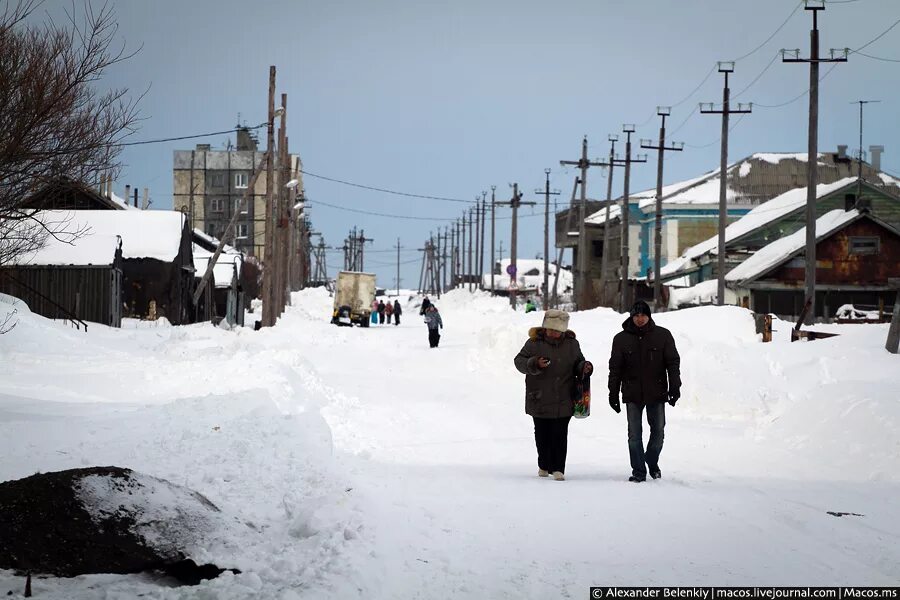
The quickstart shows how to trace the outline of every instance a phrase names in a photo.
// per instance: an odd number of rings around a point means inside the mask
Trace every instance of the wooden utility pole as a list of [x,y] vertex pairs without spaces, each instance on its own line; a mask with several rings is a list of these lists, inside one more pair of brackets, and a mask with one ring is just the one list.
[[609,242],[610,214],[612,202],[612,191],[613,187],[614,171],[616,167],[625,167],[616,162],[615,145],[619,138],[618,135],[613,134],[608,136],[608,140],[611,142],[609,159],[608,160],[608,171],[607,194],[604,223],[604,228],[601,264],[601,283],[604,303],[608,302],[612,303],[606,290],[607,282],[609,275]]
[[469,283],[468,287],[470,292],[473,291],[473,237],[474,232],[473,221],[473,210],[477,210],[477,195],[476,197],[476,208],[474,209],[470,208],[468,212],[468,226],[469,230],[468,237],[468,243],[467,258],[468,270],[467,268]]
[[544,190],[535,190],[535,194],[539,194],[543,193],[545,197],[544,232],[544,248],[542,298],[542,308],[546,311],[549,306],[549,233],[550,229],[549,224],[549,216],[550,212],[549,205],[550,195],[560,195],[560,190],[550,190],[549,182],[550,168],[545,168],[545,186]]
[[462,268],[461,269],[461,287],[465,289],[467,277],[466,276],[466,256],[465,252],[466,244],[466,215],[464,210],[460,228],[461,234],[461,241],[460,252],[461,256],[460,260]]
[[786,63],[809,63],[810,68],[808,144],[807,173],[806,242],[805,291],[807,299],[812,302],[804,323],[808,325],[814,323],[816,311],[816,219],[815,206],[817,197],[818,119],[819,63],[847,62],[848,49],[842,50],[844,56],[835,56],[835,50],[831,49],[831,58],[824,59],[819,57],[819,48],[818,11],[826,9],[824,0],[805,0],[805,9],[813,12],[813,27],[810,34],[810,57],[806,59],[801,58],[798,50],[782,50],[782,60]]
[[590,307],[591,299],[593,295],[590,288],[591,284],[588,269],[588,254],[586,234],[586,203],[587,169],[592,166],[600,166],[600,163],[588,161],[588,148],[587,136],[584,136],[582,146],[582,157],[576,161],[560,161],[560,165],[576,165],[581,171],[581,199],[579,213],[579,235],[577,248],[576,287],[576,305],[578,310],[584,310]]
[[397,244],[396,248],[397,252],[396,275],[397,292],[398,298],[400,295],[400,252],[401,250],[400,239],[398,236],[397,240]]
[[276,68],[273,64],[270,68],[269,77],[266,166],[266,173],[265,242],[262,287],[263,303],[261,325],[267,327],[274,326],[275,322],[276,308],[274,298],[275,258],[274,245],[275,208],[273,195],[274,177],[274,150],[275,88]]
[[483,289],[483,284],[484,280],[483,276],[483,272],[485,253],[486,240],[485,239],[485,228],[487,212],[486,199],[487,192],[482,190],[481,217],[479,255],[479,289]]
[[664,174],[664,157],[666,151],[682,151],[684,144],[679,142],[673,142],[671,146],[666,146],[665,131],[665,118],[671,114],[671,107],[657,106],[657,113],[661,118],[661,122],[658,145],[653,145],[651,140],[641,140],[641,149],[654,149],[658,151],[657,179],[655,213],[654,258],[654,300],[657,312],[663,308],[661,273],[662,227],[662,191]]
[[289,218],[288,194],[289,190],[286,186],[289,180],[289,170],[287,157],[286,110],[287,94],[281,93],[281,112],[278,136],[278,158],[277,197],[276,260],[276,280],[275,294],[277,310],[276,317],[283,314],[289,296],[287,280],[287,270],[289,250],[288,246]]
[[[560,247],[557,254],[557,264],[552,291],[552,305],[555,309],[559,307],[558,286],[562,260],[565,247],[565,241]],[[569,208],[567,212],[564,234],[564,239],[567,240],[569,232],[571,229],[573,215],[575,207],[575,201],[577,189],[580,184],[580,178],[576,176],[573,186]]]
[[[479,273],[479,279],[480,281],[479,258],[479,251],[481,238],[480,223],[481,218],[480,211],[480,200],[478,195],[475,196],[475,205],[474,209],[475,213],[474,232],[473,236],[475,241],[473,259],[474,257],[473,270]],[[476,290],[480,287],[479,283],[473,282]]]
[[507,271],[510,277],[509,294],[511,307],[516,310],[517,280],[517,268],[516,264],[517,256],[517,226],[518,208],[523,205],[535,205],[535,202],[522,202],[522,196],[518,190],[518,183],[512,184],[513,190],[513,195],[509,202],[498,202],[499,205],[509,205],[512,209],[511,248],[511,257],[510,264]]
[[496,185],[491,185],[491,192],[492,199],[491,204],[491,262],[490,266],[491,276],[491,296],[495,295],[495,273],[494,275],[496,261],[495,254],[495,195]]
[[627,304],[628,296],[629,266],[630,261],[629,252],[629,235],[630,197],[630,172],[632,163],[643,163],[647,162],[646,156],[639,155],[637,159],[631,157],[631,136],[635,131],[635,126],[631,124],[624,124],[623,131],[626,135],[626,156],[621,163],[625,165],[624,180],[624,188],[621,221],[622,250],[621,255],[621,271],[620,312],[625,312],[628,308]]
[[717,265],[718,273],[717,296],[717,305],[722,306],[725,302],[726,236],[725,231],[727,227],[727,172],[729,133],[729,120],[730,114],[748,114],[752,112],[752,104],[744,105],[739,103],[737,109],[732,109],[730,103],[729,74],[734,71],[734,62],[718,62],[718,71],[724,74],[723,101],[721,110],[715,110],[713,104],[700,105],[700,111],[704,114],[722,114],[721,134],[720,167],[719,211],[718,220],[718,248]]

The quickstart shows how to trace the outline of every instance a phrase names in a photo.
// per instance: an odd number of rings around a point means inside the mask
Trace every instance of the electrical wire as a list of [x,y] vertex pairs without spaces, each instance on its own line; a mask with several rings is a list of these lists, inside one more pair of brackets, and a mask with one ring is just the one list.
[[[810,92],[808,87],[807,89],[797,96],[792,99],[782,103],[774,105],[768,105],[760,103],[753,103],[754,107],[771,108],[780,108],[786,106],[795,102]],[[820,77],[819,82],[823,81],[840,63],[835,63]]]
[[880,57],[861,52],[857,51],[852,51],[853,54],[857,54],[864,57],[880,61],[887,62],[900,63],[900,59],[895,59]]
[[442,201],[472,204],[476,204],[475,200],[465,200],[461,199],[427,195],[423,195],[397,191],[393,190],[355,183],[325,176],[317,174],[301,169],[300,172],[315,178],[358,188],[401,196]]
[[112,147],[118,147],[133,146],[160,143],[215,136],[233,133],[243,130],[254,130],[266,127],[266,123],[251,127],[239,127],[221,131],[199,134],[166,138],[129,142],[124,142],[109,144]]
[[[721,135],[718,138],[709,143],[701,145],[697,145],[685,144],[685,146],[695,149],[701,149],[709,147],[721,141]],[[729,132],[733,131],[740,123],[746,116],[747,113],[742,113],[738,119],[729,127]]]
[[793,10],[777,29],[761,44],[749,52],[737,58],[733,59],[733,62],[737,62],[750,56],[762,48],[778,34],[796,13],[803,4],[803,2],[799,1]]
[[850,51],[855,53],[860,51],[871,45],[883,37],[893,29],[900,23],[900,18],[889,27],[883,32],[862,46],[857,48]]
[[782,53],[778,50],[770,61],[760,73],[747,85],[733,96],[733,98],[736,98],[744,93],[756,83],[757,83],[762,76],[768,71],[775,62]]
[[425,217],[380,213],[338,206],[318,200],[309,200],[308,198],[307,202],[313,205],[319,205],[328,207],[339,210],[372,216],[411,220],[438,221],[446,221],[451,222],[457,220],[453,218]]

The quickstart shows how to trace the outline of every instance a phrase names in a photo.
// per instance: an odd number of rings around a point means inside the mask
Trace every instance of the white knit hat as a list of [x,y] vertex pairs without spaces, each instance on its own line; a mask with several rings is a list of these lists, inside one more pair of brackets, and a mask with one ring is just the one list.
[[542,326],[546,329],[549,329],[564,333],[568,330],[569,313],[561,310],[551,309],[545,312]]

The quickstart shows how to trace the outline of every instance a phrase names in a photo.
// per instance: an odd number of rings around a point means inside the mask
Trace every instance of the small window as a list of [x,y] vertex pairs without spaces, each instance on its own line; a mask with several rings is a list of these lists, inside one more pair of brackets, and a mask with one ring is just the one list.
[[220,212],[218,213],[224,212],[224,200],[221,198],[212,198],[210,205],[210,211],[213,212]]
[[239,188],[241,189],[248,187],[247,173],[236,173],[234,178],[235,184],[235,188]]
[[237,223],[237,230],[236,239],[245,239],[249,237],[249,228],[248,224],[244,223]]
[[234,200],[234,212],[240,211],[241,214],[248,214],[249,210],[249,201],[245,203],[241,207],[242,199],[243,198],[239,197]]
[[212,177],[212,185],[216,187],[224,187],[226,183],[225,178],[225,173],[214,173]]
[[858,237],[849,237],[849,251],[850,255],[874,255],[880,253],[880,238],[875,236],[862,236]]

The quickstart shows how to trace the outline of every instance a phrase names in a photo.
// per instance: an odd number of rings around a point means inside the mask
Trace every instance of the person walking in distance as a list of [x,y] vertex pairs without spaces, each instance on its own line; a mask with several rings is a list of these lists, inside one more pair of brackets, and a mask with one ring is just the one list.
[[564,480],[567,451],[567,437],[568,425],[574,411],[576,379],[592,374],[593,366],[584,357],[574,332],[568,329],[569,314],[564,311],[551,309],[545,312],[541,327],[531,328],[528,333],[528,339],[514,360],[515,368],[525,375],[525,412],[533,418],[535,440],[538,457],[538,476],[545,477],[551,474],[556,481]]
[[[658,461],[663,447],[665,420],[665,402],[674,407],[680,396],[681,381],[680,374],[680,358],[672,335],[669,330],[655,324],[651,316],[651,309],[645,301],[636,301],[631,309],[630,315],[622,325],[623,331],[614,336],[609,363],[609,404],[616,413],[620,413],[619,392],[625,404],[628,428],[628,445],[632,474],[628,480],[634,482],[644,482],[648,471],[653,480],[662,477]],[[642,430],[643,413],[646,407],[650,436],[645,450],[643,443]]]
[[379,324],[383,325],[385,321],[385,305],[383,301],[379,301],[377,309],[378,314],[379,318]]
[[443,328],[442,320],[439,312],[437,308],[434,304],[430,304],[425,313],[425,322],[427,326],[429,334],[429,343],[431,348],[436,348],[439,344],[440,337],[439,329]]
[[391,324],[392,317],[393,311],[393,304],[388,300],[385,304],[384,312],[387,324]]
[[399,300],[395,300],[393,306],[394,324],[396,326],[400,324],[400,317],[402,313],[402,309]]

